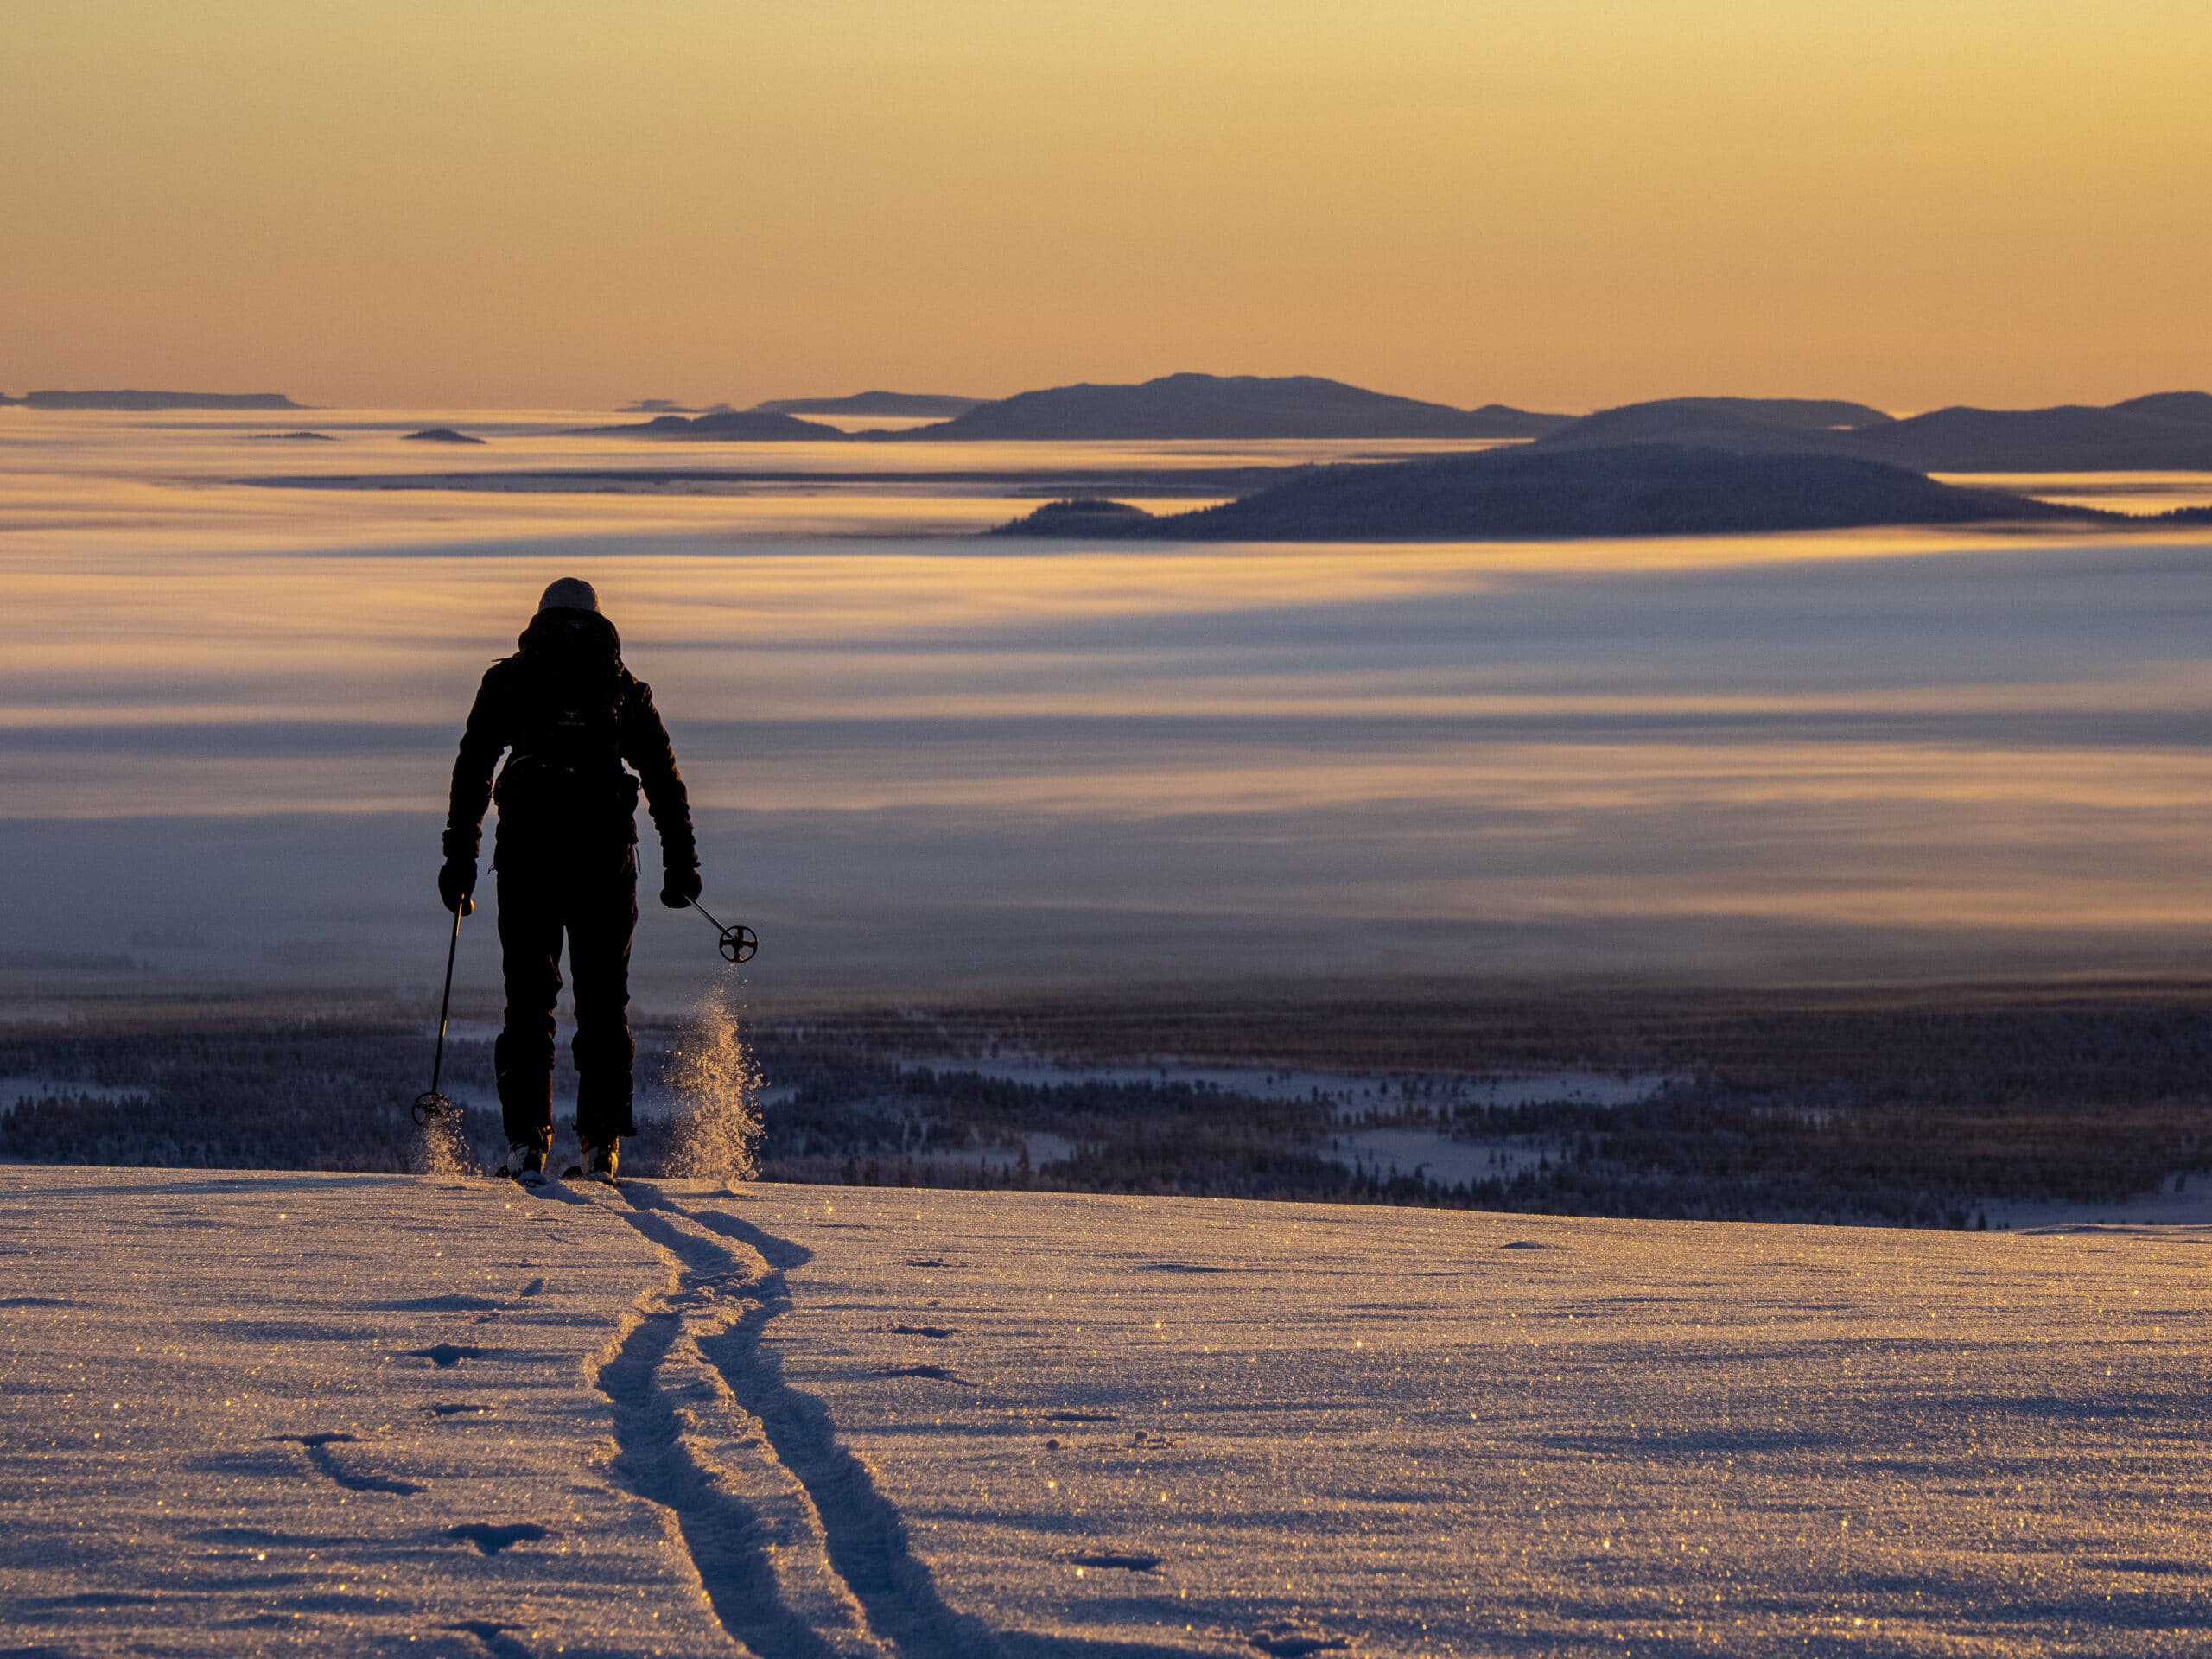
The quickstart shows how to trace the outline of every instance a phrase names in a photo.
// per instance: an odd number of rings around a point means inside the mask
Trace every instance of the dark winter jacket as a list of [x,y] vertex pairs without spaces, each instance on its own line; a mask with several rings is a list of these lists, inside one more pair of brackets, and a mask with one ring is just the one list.
[[[622,665],[619,635],[612,624],[596,613],[558,609],[538,613],[518,639],[519,652],[494,664],[486,673],[467,722],[453,776],[444,849],[448,858],[475,856],[486,805],[496,798],[500,817],[495,863],[509,866],[524,860],[585,858],[635,843],[635,807],[641,785],[659,836],[668,870],[696,868],[696,853],[685,786],[649,688]],[[493,771],[503,749],[510,752],[494,788]]]

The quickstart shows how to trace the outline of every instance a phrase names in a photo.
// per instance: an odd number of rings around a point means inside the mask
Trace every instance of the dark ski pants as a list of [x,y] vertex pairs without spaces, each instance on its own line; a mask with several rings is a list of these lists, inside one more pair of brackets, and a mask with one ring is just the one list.
[[578,1137],[587,1144],[604,1144],[632,1132],[633,1040],[627,1016],[629,963],[637,910],[635,849],[611,858],[503,862],[497,870],[498,917],[505,991],[505,1023],[494,1049],[494,1065],[505,1132],[511,1143],[550,1146],[556,1001],[563,985],[560,958],[565,934],[577,1027],[571,1050],[578,1079]]

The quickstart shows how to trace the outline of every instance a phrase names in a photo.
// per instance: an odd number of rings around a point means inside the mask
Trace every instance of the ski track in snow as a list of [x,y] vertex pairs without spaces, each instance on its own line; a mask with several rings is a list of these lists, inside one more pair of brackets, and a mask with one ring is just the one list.
[[[733,1381],[753,1382],[745,1356],[782,1296],[775,1274],[754,1254],[749,1261],[711,1238],[672,1206],[640,1207],[635,1185],[622,1196],[571,1196],[569,1202],[597,1204],[656,1244],[671,1267],[669,1282],[647,1295],[616,1350],[597,1369],[597,1383],[614,1407],[618,1472],[639,1494],[671,1509],[717,1617],[728,1634],[764,1659],[885,1653],[849,1585],[827,1567],[829,1547],[821,1510],[779,1457]],[[733,1332],[738,1333],[737,1353],[717,1361]]]
[[2212,1618],[2212,1482],[2203,1472],[2207,1235],[2183,1228],[2029,1236],[1591,1221],[1314,1205],[667,1183],[546,1188],[400,1178],[16,1168],[0,1183],[0,1649],[60,1652],[752,1653],[760,1659],[1137,1659],[1165,1655],[2195,1653]]
[[[989,1631],[945,1607],[926,1568],[909,1554],[904,1522],[876,1490],[868,1470],[839,1444],[834,1426],[817,1402],[785,1386],[775,1356],[763,1351],[762,1334],[791,1306],[783,1271],[811,1260],[809,1253],[729,1215],[681,1206],[645,1186],[625,1188],[623,1218],[670,1254],[680,1268],[678,1305],[657,1317],[686,1316],[696,1352],[764,1440],[766,1454],[783,1477],[784,1535],[802,1545],[775,1558],[805,1562],[812,1580],[796,1583],[770,1602],[777,1633],[724,1623],[765,1659],[821,1653],[895,1653],[915,1659],[944,1659],[997,1651]],[[802,1639],[791,1640],[787,1608],[836,1608],[844,1616],[824,1620],[818,1612]]]

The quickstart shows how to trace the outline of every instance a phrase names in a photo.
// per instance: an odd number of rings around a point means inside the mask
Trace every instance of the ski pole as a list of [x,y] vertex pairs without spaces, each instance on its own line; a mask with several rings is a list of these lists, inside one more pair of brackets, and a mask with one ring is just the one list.
[[753,930],[742,925],[723,925],[695,898],[689,901],[718,931],[720,952],[727,962],[734,964],[748,961],[758,952],[759,938]]
[[430,1090],[415,1098],[410,1113],[418,1126],[427,1127],[434,1120],[460,1116],[460,1108],[440,1091],[443,1045],[447,1034],[452,982],[457,950],[459,928],[462,916],[474,909],[473,902],[465,896],[454,910],[454,920],[445,976]]

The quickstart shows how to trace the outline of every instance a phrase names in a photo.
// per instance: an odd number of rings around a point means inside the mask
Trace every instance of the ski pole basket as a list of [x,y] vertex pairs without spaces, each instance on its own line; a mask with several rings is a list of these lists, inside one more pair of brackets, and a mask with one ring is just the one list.
[[725,925],[714,917],[695,899],[690,903],[718,930],[720,951],[725,961],[734,965],[750,961],[757,952],[760,942],[757,935],[750,927],[741,925]]
[[427,1091],[416,1097],[410,1107],[411,1116],[417,1126],[427,1128],[435,1122],[461,1117],[463,1109],[448,1096],[436,1091]]

